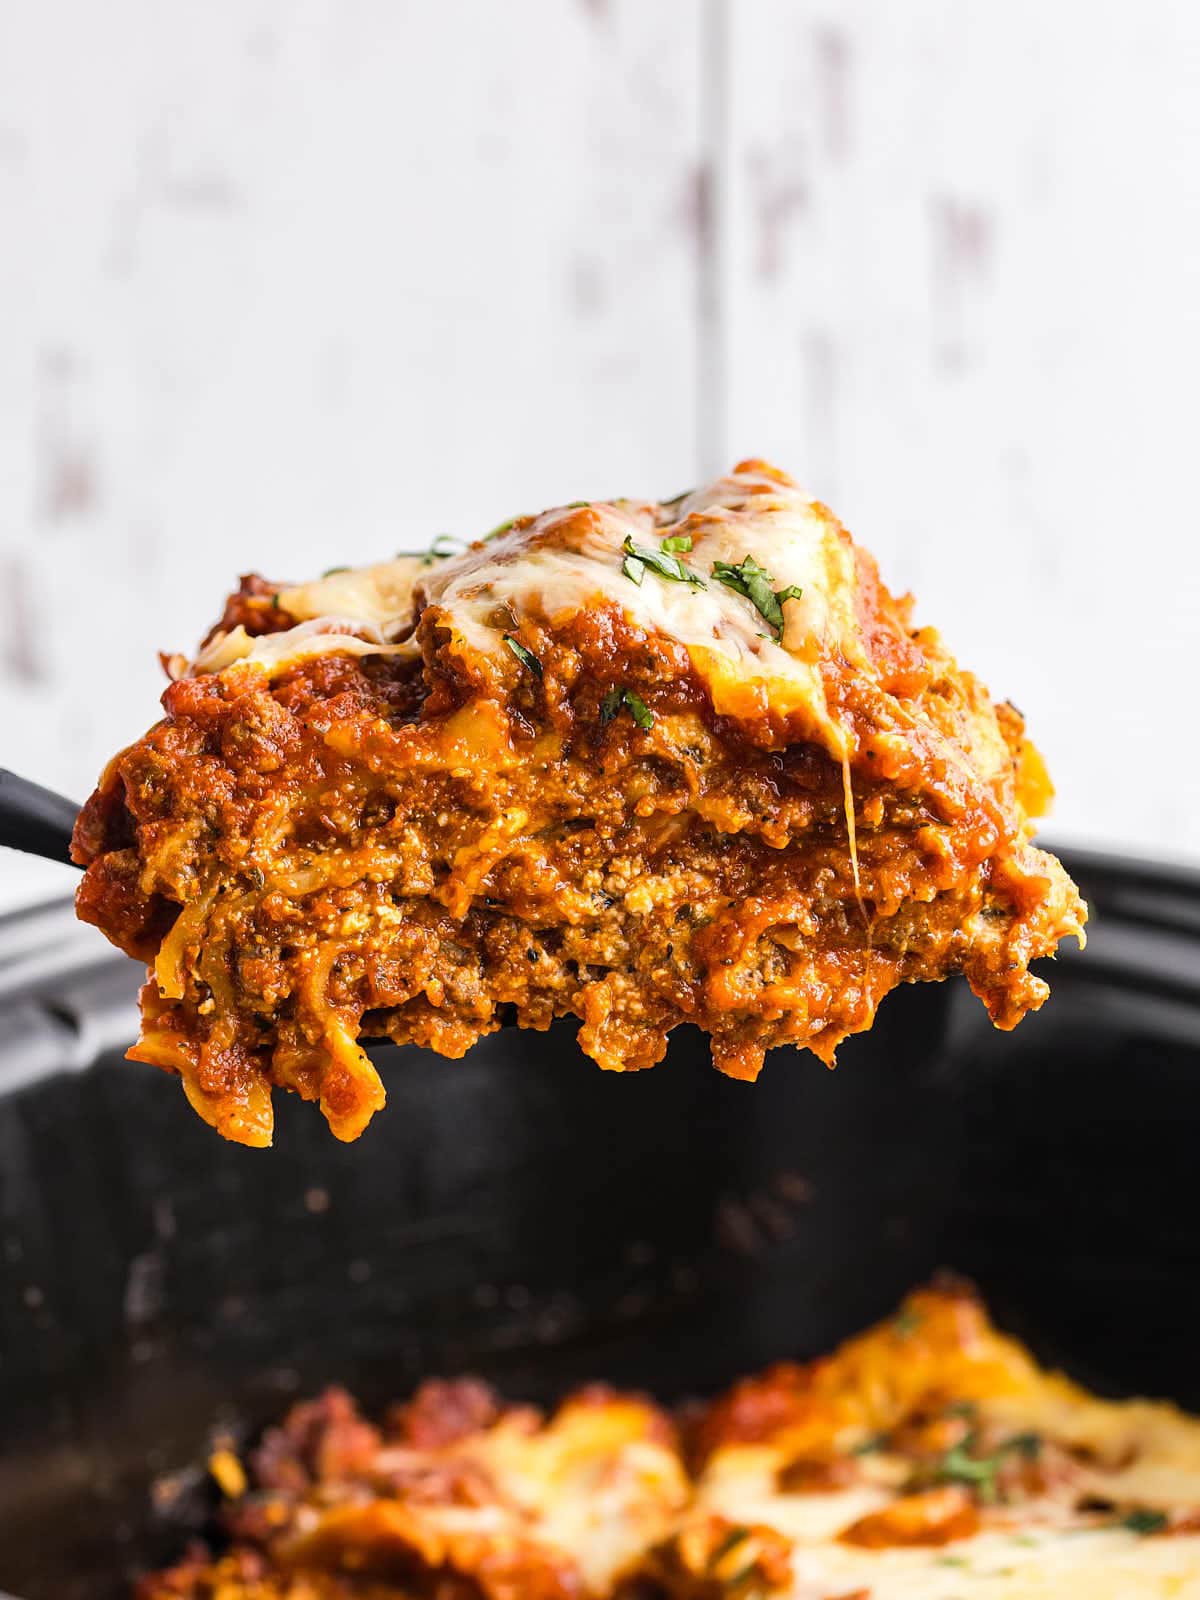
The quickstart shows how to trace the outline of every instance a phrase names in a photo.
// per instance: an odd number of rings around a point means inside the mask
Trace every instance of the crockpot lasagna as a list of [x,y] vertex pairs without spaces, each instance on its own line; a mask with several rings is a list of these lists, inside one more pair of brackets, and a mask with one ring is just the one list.
[[1030,842],[1051,787],[1015,707],[999,703],[881,583],[874,562],[828,511],[770,465],[750,460],[719,481],[669,502],[583,502],[518,519],[454,554],[445,546],[293,586],[247,577],[194,661],[169,657],[163,720],[111,762],[75,829],[80,915],[151,966],[134,1057],[178,1074],[194,1110],[231,1140],[270,1144],[274,1086],[316,1100],[338,1138],[355,1139],[384,1101],[384,1087],[361,1041],[376,1036],[457,1057],[504,1023],[544,1030],[557,1016],[578,1018],[578,1045],[602,1067],[626,1071],[656,1064],[677,1024],[699,1025],[722,1072],[753,1080],[771,1047],[799,1044],[831,1064],[838,1041],[870,1026],[881,998],[898,983],[963,975],[1000,1028],[1011,1028],[1048,993],[1029,965],[1081,930],[1086,911],[1059,863]]
[[340,1390],[296,1407],[245,1461],[228,1443],[214,1451],[209,1468],[224,1497],[225,1550],[215,1556],[200,1548],[175,1568],[144,1580],[138,1600],[774,1600],[1196,1600],[1200,1595],[1200,1422],[1158,1402],[1097,1400],[1065,1377],[1041,1370],[1021,1346],[996,1331],[968,1289],[944,1285],[912,1295],[899,1313],[823,1361],[774,1367],[687,1418],[674,1418],[644,1397],[591,1388],[570,1399],[551,1416],[503,1403],[478,1381],[431,1382],[379,1422],[368,1421]]

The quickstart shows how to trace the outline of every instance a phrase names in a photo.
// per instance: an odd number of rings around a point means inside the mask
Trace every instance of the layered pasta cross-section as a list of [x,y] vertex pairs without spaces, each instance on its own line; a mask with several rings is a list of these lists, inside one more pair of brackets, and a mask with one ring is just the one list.
[[163,719],[110,764],[76,827],[80,914],[151,966],[136,1057],[178,1074],[194,1109],[225,1136],[255,1146],[271,1142],[273,1087],[317,1101],[338,1138],[354,1139],[384,1102],[384,1087],[361,1041],[375,1036],[458,1056],[503,1023],[544,1030],[557,1017],[577,1018],[579,1047],[606,1069],[651,1067],[679,1023],[699,1025],[722,1072],[753,1079],[770,1047],[803,1045],[829,1063],[840,1040],[871,1025],[879,1001],[898,983],[963,975],[1001,1028],[1011,1027],[1048,992],[1029,964],[1081,929],[1086,911],[1059,863],[1030,842],[1051,788],[1018,711],[986,690],[880,581],[874,562],[827,510],[772,467],[751,460],[718,482],[666,503],[615,500],[575,504],[515,520],[454,554],[446,546],[294,586],[248,577],[194,661],[171,656]]

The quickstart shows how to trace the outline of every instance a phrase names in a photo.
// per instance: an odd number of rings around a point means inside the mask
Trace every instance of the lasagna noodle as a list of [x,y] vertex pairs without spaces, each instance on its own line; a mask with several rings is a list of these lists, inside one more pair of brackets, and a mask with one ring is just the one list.
[[243,1465],[223,1449],[213,1471],[225,1488],[228,1547],[217,1557],[201,1554],[145,1581],[140,1600],[410,1600],[414,1597],[558,1600],[847,1600],[959,1600],[976,1593],[1005,1600],[1159,1600],[1200,1595],[1200,1422],[1160,1403],[1099,1401],[1064,1377],[1040,1370],[1023,1348],[995,1331],[969,1290],[947,1285],[913,1295],[899,1313],[821,1362],[782,1366],[742,1382],[678,1433],[667,1415],[645,1400],[600,1389],[584,1391],[548,1419],[525,1407],[506,1408],[479,1382],[432,1383],[375,1426],[338,1390],[296,1408]]
[[361,1039],[380,1036],[457,1056],[505,1021],[540,1030],[560,1015],[577,1017],[582,1050],[613,1071],[653,1066],[680,1021],[705,1029],[720,1070],[750,1080],[775,1045],[806,1046],[831,1065],[840,1039],[870,1026],[880,999],[898,983],[963,974],[1000,1027],[1011,1027],[1048,992],[1029,964],[1081,929],[1086,911],[1060,864],[1030,842],[1050,785],[1014,707],[999,705],[880,582],[873,562],[826,509],[765,463],[745,462],[726,478],[671,503],[585,503],[518,520],[450,558],[412,556],[290,587],[247,578],[192,665],[171,657],[164,719],[111,763],[76,828],[80,914],[151,965],[136,1056],[180,1075],[193,1108],[230,1139],[269,1144],[275,1086],[317,1101],[338,1138],[357,1137],[385,1096]]

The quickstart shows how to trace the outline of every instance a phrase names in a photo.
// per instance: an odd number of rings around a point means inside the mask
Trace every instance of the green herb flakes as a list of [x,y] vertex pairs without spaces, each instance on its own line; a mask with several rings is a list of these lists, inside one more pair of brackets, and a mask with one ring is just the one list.
[[707,1560],[706,1567],[710,1572],[716,1569],[724,1558],[750,1537],[750,1530],[742,1526],[735,1526],[729,1530],[714,1548]]
[[669,499],[661,501],[660,505],[665,508],[670,507],[676,507],[696,492],[694,488],[683,491]]
[[1024,1459],[1032,1461],[1040,1457],[1043,1442],[1041,1436],[1033,1432],[1025,1432],[1015,1436],[1006,1442],[1002,1449],[1020,1454]]
[[1167,1526],[1168,1518],[1164,1512],[1143,1508],[1139,1508],[1130,1512],[1120,1519],[1119,1526],[1141,1536],[1152,1534],[1160,1531]]
[[641,560],[627,554],[622,561],[622,570],[625,576],[640,587],[645,573],[645,565]]
[[463,552],[467,547],[466,542],[454,535],[443,533],[436,536],[422,558],[423,565],[432,565],[435,560],[445,559]]
[[713,564],[712,575],[716,580],[747,598],[775,631],[776,638],[782,637],[784,625],[783,603],[787,600],[800,598],[803,592],[799,586],[791,585],[776,591],[771,574],[748,554],[738,566],[718,560]]
[[657,551],[634,544],[632,536],[627,536],[622,547],[624,557],[621,570],[636,584],[641,585],[647,567],[665,580],[689,584],[695,587],[706,587],[705,580],[686,566],[668,546],[677,546],[680,538],[687,537],[687,550],[691,547],[690,536],[677,536],[662,541],[661,548]]
[[999,1455],[981,1458],[972,1457],[963,1445],[953,1447],[944,1454],[936,1468],[935,1477],[938,1482],[962,1484],[977,1489],[980,1500],[986,1503],[993,1503],[997,1497],[996,1480],[999,1464]]
[[444,532],[436,535],[429,546],[424,551],[403,550],[396,552],[397,559],[419,559],[422,565],[428,567],[436,560],[446,559],[459,554],[469,548],[468,542],[458,536]]
[[977,1439],[973,1433],[965,1442],[946,1451],[934,1470],[934,1481],[942,1483],[959,1483],[975,1488],[981,1501],[986,1504],[995,1503],[999,1496],[998,1477],[1004,1458],[1016,1454],[1030,1461],[1036,1460],[1042,1449],[1041,1436],[1027,1431],[1004,1441],[988,1456],[975,1456],[970,1453]]
[[863,1456],[884,1450],[888,1443],[886,1434],[881,1433],[868,1436],[852,1447],[850,1454],[857,1457]]
[[600,703],[600,718],[602,726],[608,724],[615,718],[622,707],[627,709],[634,722],[640,729],[647,730],[653,726],[655,716],[641,697],[628,688],[616,688],[605,694]]
[[539,679],[543,678],[543,667],[538,658],[512,635],[507,633],[502,636],[504,641],[517,660]]

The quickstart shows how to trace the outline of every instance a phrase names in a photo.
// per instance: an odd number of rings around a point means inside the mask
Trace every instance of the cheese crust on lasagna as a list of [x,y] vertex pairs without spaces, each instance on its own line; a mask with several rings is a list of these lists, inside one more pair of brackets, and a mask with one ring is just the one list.
[[581,1048],[605,1069],[651,1067],[680,1022],[702,1027],[721,1071],[752,1080],[772,1046],[804,1045],[830,1064],[840,1039],[870,1026],[881,998],[898,983],[963,974],[1000,1028],[1012,1027],[1048,993],[1028,964],[1080,930],[1087,912],[1059,863],[1030,842],[1052,791],[1014,707],[998,704],[881,583],[874,562],[829,512],[771,466],[750,460],[716,483],[670,502],[583,502],[515,521],[454,555],[409,556],[292,587],[246,578],[194,662],[170,657],[164,720],[111,762],[76,828],[80,915],[151,966],[136,1057],[179,1074],[193,1108],[225,1136],[255,1146],[271,1142],[274,1085],[317,1101],[338,1138],[356,1138],[385,1097],[361,1039],[381,1036],[456,1057],[504,1022],[537,1029],[573,1015]]
[[701,1600],[1064,1600],[1195,1600],[1200,1594],[1200,1422],[1163,1403],[1099,1401],[1061,1375],[1042,1371],[1020,1345],[997,1332],[967,1288],[943,1286],[913,1294],[898,1314],[822,1361],[780,1366],[744,1382],[680,1426],[646,1399],[594,1388],[575,1397],[548,1419],[527,1407],[506,1407],[476,1380],[429,1384],[378,1424],[367,1422],[340,1390],[297,1407],[244,1464],[228,1447],[215,1454],[210,1468],[226,1497],[227,1550],[215,1558],[199,1549],[178,1567],[144,1580],[138,1600]]

